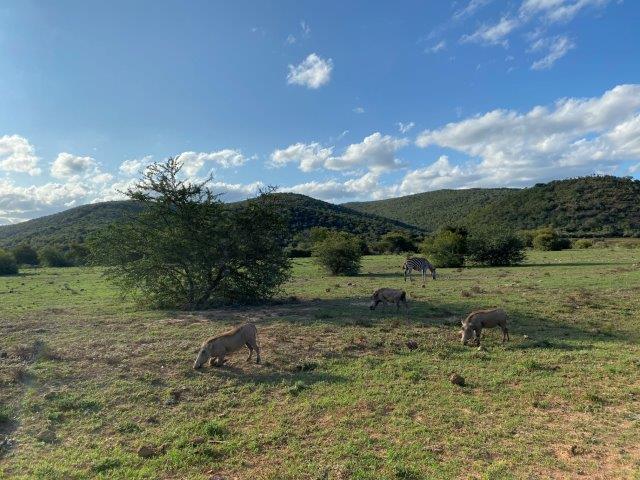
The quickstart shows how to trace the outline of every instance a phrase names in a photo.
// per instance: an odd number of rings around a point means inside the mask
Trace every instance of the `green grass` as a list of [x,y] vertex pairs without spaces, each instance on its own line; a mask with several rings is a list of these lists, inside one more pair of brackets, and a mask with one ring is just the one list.
[[[294,275],[279,304],[245,308],[229,308],[193,313],[144,310],[121,297],[94,269],[39,269],[0,279],[0,440],[10,438],[10,447],[0,447],[0,478],[37,479],[121,478],[126,479],[186,478],[206,479],[215,474],[242,479],[607,478],[640,478],[640,260],[636,249],[617,247],[556,252],[530,252],[526,266],[507,268],[441,269],[438,281],[403,283],[400,256],[365,257],[360,277],[325,276],[309,259],[295,261]],[[233,355],[225,368],[190,369],[201,340],[246,320],[257,323],[264,364],[245,363],[246,351]],[[505,307],[511,318],[511,342],[502,346],[498,330],[487,330],[481,351],[460,344],[459,321],[469,310],[496,306]],[[404,287],[409,295],[409,313],[367,309],[371,292],[379,286]],[[136,453],[140,446],[152,445],[157,454],[145,459]],[[461,388],[448,382],[452,373],[463,375],[467,384]],[[404,345],[410,338],[419,344],[413,352]]]

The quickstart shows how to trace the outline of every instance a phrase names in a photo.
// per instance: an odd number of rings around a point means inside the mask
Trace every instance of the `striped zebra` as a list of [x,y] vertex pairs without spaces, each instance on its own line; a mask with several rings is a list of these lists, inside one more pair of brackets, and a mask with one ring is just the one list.
[[406,260],[402,267],[404,271],[404,277],[405,283],[408,276],[411,282],[412,280],[411,273],[413,270],[422,272],[422,277],[423,283],[426,278],[426,274],[427,270],[429,270],[434,281],[436,278],[436,270],[434,266],[429,263],[429,261],[423,258],[414,257]]

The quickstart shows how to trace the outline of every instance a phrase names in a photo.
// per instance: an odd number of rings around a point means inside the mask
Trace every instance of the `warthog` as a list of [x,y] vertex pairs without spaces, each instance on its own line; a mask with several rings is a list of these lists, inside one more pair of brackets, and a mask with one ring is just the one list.
[[374,310],[381,301],[386,308],[388,302],[396,304],[397,309],[401,308],[400,307],[400,303],[403,303],[406,309],[408,309],[408,305],[406,299],[406,292],[402,290],[393,289],[389,288],[380,288],[373,293],[372,298],[372,302],[370,306],[370,310]]
[[193,366],[194,369],[199,369],[209,360],[210,365],[222,366],[225,361],[225,355],[236,351],[240,349],[245,345],[249,348],[249,356],[246,361],[250,361],[254,350],[256,351],[256,363],[260,364],[260,349],[257,342],[257,331],[254,323],[247,323],[221,335],[208,339],[203,343]]
[[498,326],[502,329],[502,341],[510,340],[507,327],[507,317],[506,312],[502,309],[491,309],[489,310],[481,310],[470,313],[462,323],[462,341],[464,345],[468,344],[471,339],[475,336],[475,340],[478,346],[480,346],[481,333],[483,328],[492,328]]

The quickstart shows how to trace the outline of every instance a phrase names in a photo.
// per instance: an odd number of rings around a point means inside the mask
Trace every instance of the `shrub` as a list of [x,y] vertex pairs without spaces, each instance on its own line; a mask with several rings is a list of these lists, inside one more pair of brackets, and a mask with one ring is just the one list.
[[461,267],[464,263],[464,258],[466,251],[466,238],[460,233],[449,230],[443,230],[437,234],[426,239],[421,246],[421,252],[437,267]]
[[414,252],[417,250],[416,245],[408,232],[398,231],[393,231],[387,233],[382,236],[379,242],[377,242],[375,249],[381,252],[397,253]]
[[0,275],[14,275],[18,273],[18,266],[15,259],[12,254],[2,250],[0,250]]
[[586,249],[590,248],[594,246],[594,242],[592,240],[588,239],[577,239],[579,240],[575,240],[573,244],[573,248],[580,249]]
[[314,246],[313,253],[316,258],[317,263],[323,266],[333,275],[354,275],[359,272],[362,253],[361,244],[360,240],[354,235],[344,232],[333,232],[323,241],[319,242]]
[[469,237],[467,243],[468,258],[477,263],[492,266],[507,266],[521,263],[524,259],[524,248],[522,240],[513,232],[497,227],[489,229],[474,231]]
[[155,307],[167,308],[200,309],[223,303],[248,303],[272,297],[289,277],[290,262],[285,250],[288,233],[287,224],[272,193],[267,191],[256,198],[227,206],[209,189],[210,179],[195,183],[181,179],[182,163],[170,157],[166,162],[151,164],[145,171],[141,180],[125,193],[129,198],[142,204],[142,211],[125,222],[114,223],[89,243],[93,263],[106,266],[105,274],[124,291]]
[[47,266],[52,267],[67,267],[71,266],[71,263],[65,255],[61,251],[54,247],[45,247],[42,251],[41,249],[39,256],[42,263]]
[[26,244],[23,244],[16,247],[12,252],[15,259],[18,265],[26,265],[35,266],[39,264],[39,260],[37,252],[31,246]]
[[537,231],[537,233],[533,238],[532,243],[533,249],[544,251],[556,251],[568,248],[571,246],[570,240],[559,236],[557,232],[549,228],[545,228]]

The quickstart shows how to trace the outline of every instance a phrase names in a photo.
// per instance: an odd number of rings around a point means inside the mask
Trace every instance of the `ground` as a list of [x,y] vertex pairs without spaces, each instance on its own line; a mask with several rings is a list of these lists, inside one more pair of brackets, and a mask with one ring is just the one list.
[[[529,253],[524,267],[441,269],[437,280],[403,282],[400,256],[365,257],[360,277],[328,277],[308,259],[295,261],[294,275],[280,304],[189,313],[146,310],[121,297],[94,269],[39,269],[0,279],[0,478],[53,479],[100,478],[233,479],[610,478],[640,478],[640,250],[614,246],[596,249]],[[232,355],[226,367],[194,371],[191,367],[201,341],[247,319],[257,323],[264,364],[246,363],[247,350]],[[459,323],[471,309],[501,306],[510,314],[511,341],[502,346],[498,329],[485,331],[482,350],[460,344]],[[373,289],[382,286],[407,288],[410,308],[408,314],[391,307],[370,312],[367,301]],[[465,386],[453,385],[449,379],[453,372],[465,378]],[[418,349],[407,349],[408,340],[416,341]]]

